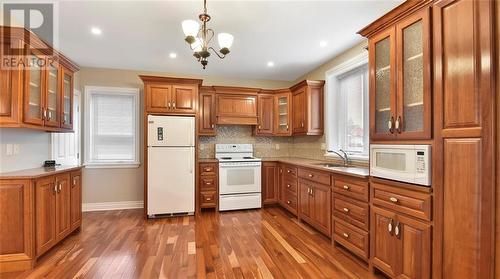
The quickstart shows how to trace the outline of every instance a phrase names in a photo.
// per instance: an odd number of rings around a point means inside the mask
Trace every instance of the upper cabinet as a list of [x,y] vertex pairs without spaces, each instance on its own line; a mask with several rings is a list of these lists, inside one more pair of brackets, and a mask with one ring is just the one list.
[[292,132],[291,127],[291,92],[287,88],[283,90],[279,90],[275,91],[274,100],[274,134],[278,136],[290,136]]
[[[380,140],[431,139],[431,93],[430,26],[430,1],[422,1],[406,15],[383,18],[362,30],[359,33],[369,39],[369,65],[370,87],[370,138],[375,141]],[[383,25],[380,21],[385,21]]]
[[199,106],[198,129],[198,135],[209,136],[215,136],[216,133],[215,128],[216,119],[215,110],[215,90],[211,87],[205,86],[200,87]]
[[319,81],[305,80],[290,88],[292,96],[292,135],[323,135],[324,127],[324,90],[323,92],[324,81]]
[[[12,55],[16,59],[31,62],[24,64],[20,63],[16,68],[11,65],[2,65],[1,74],[2,85],[0,87],[0,127],[21,127],[37,129],[53,132],[71,132],[73,128],[72,117],[73,95],[73,77],[78,68],[74,63],[55,50],[51,49],[51,53],[41,51],[42,48],[51,48],[43,42],[32,33],[22,28],[10,27],[1,27],[3,36],[3,48],[0,54],[2,62],[11,60],[3,57]],[[26,36],[30,36],[30,44],[24,43]]]
[[217,124],[232,125],[258,125],[257,99],[257,93],[261,90],[256,88],[229,87],[223,86],[214,86],[216,93],[216,110]]
[[145,95],[146,113],[160,113],[170,115],[192,115],[196,114],[198,107],[198,95],[202,80],[198,79],[190,79],[166,77],[146,76],[139,76],[144,83],[145,87]]
[[274,105],[275,99],[273,95],[268,93],[261,92],[258,96],[258,125],[256,126],[255,133],[257,135],[273,135],[274,127]]

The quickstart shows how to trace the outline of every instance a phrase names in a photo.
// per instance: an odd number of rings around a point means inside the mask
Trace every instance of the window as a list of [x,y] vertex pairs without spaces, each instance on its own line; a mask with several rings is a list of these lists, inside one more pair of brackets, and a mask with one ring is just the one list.
[[139,90],[135,88],[125,88],[95,87],[85,86],[85,165],[89,167],[137,167],[139,163],[139,104],[138,100]]
[[[368,106],[368,75],[367,54],[364,53],[346,62],[327,72],[326,77],[327,102],[326,106],[327,116],[327,150],[333,150],[337,151],[341,149],[348,153],[351,158],[363,160],[367,160],[369,151],[369,126],[368,117],[369,113]],[[338,156],[331,152],[327,152],[326,156]]]

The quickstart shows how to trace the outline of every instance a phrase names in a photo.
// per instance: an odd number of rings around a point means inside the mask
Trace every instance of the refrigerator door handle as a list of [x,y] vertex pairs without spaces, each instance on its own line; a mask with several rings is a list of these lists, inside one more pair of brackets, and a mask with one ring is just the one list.
[[191,147],[190,150],[189,168],[189,171],[192,175],[193,171],[193,164],[192,160],[195,160],[193,159],[194,155],[194,151],[193,153],[194,147]]

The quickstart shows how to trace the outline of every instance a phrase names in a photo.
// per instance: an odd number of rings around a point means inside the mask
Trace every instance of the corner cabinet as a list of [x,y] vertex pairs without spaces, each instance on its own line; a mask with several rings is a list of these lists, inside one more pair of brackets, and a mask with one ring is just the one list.
[[[30,45],[24,43],[24,36],[31,32],[21,28],[4,26],[0,29],[0,34],[10,35],[4,39],[6,44],[14,45],[19,48],[21,57],[34,61],[29,67],[20,65],[14,69],[1,69],[0,120],[0,127],[27,128],[43,130],[50,132],[72,132],[73,127],[72,118],[73,94],[73,76],[79,67],[63,55],[52,49],[53,54],[49,55],[35,50],[41,46],[51,49],[35,35],[31,34]],[[0,53],[1,62],[9,59],[3,59],[3,55],[10,55],[10,47],[5,47],[7,53]]]
[[431,63],[430,8],[428,4],[417,11],[384,29],[371,33],[361,30],[361,34],[369,38],[370,115],[370,137],[372,141],[383,140],[408,139],[431,139]]
[[279,90],[275,91],[274,100],[274,135],[279,136],[289,136],[292,134],[291,119],[291,92],[287,88],[283,90]]
[[306,80],[290,88],[292,96],[292,135],[323,135],[324,129],[324,93],[323,91],[324,81],[316,81]]
[[160,113],[168,115],[195,115],[198,109],[198,94],[202,81],[198,79],[190,79],[166,77],[148,76],[141,75],[140,77],[144,84],[146,110],[145,113]]

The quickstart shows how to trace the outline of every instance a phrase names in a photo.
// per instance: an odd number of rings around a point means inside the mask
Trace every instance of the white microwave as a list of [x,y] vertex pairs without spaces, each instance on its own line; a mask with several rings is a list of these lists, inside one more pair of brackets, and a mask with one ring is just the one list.
[[431,145],[388,145],[374,144],[370,146],[370,175],[376,177],[416,184],[426,186],[431,186]]

